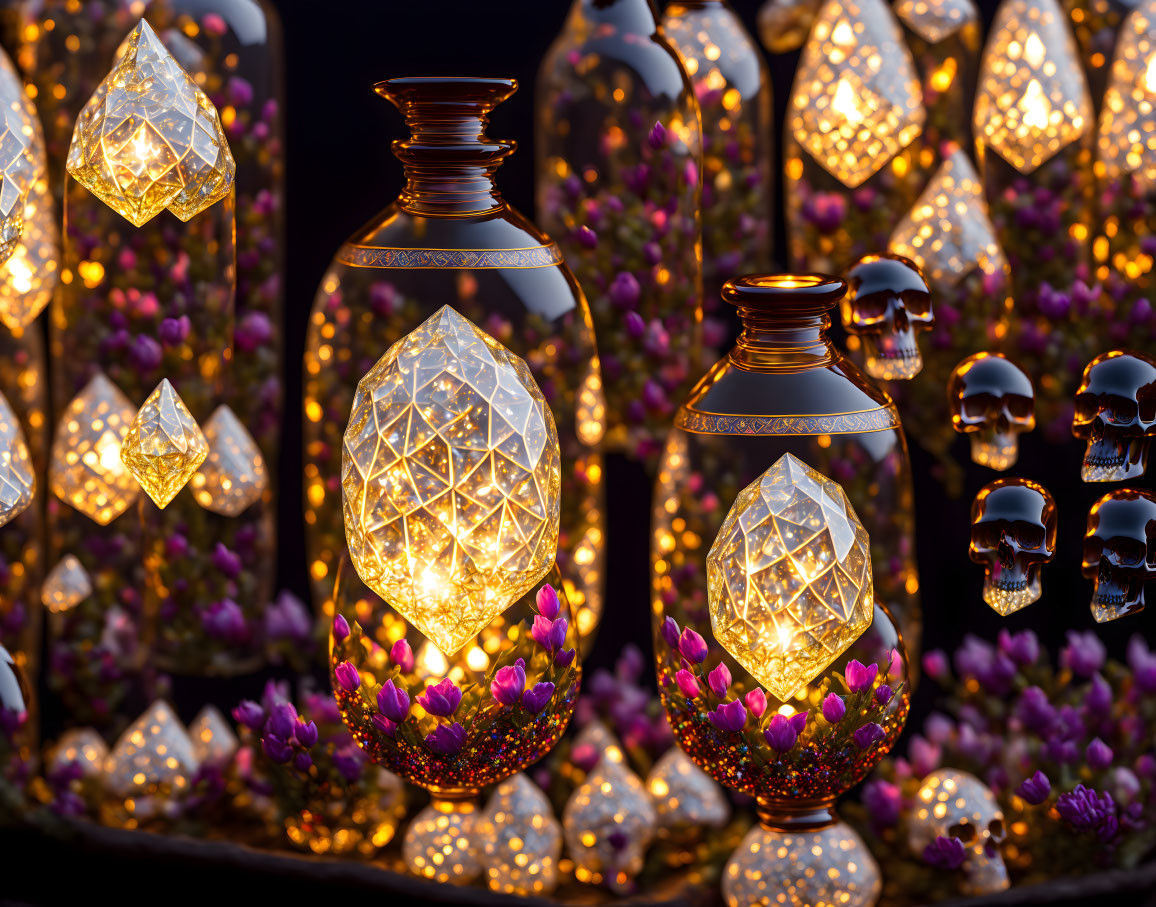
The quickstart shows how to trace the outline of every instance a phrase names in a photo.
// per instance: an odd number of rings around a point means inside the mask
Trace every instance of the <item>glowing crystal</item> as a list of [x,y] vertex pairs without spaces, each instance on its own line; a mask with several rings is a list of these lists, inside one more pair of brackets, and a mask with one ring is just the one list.
[[930,44],[937,44],[958,31],[966,24],[978,21],[978,12],[972,0],[899,0],[894,7],[896,16],[914,32]]
[[166,702],[158,700],[124,731],[113,748],[106,764],[106,783],[114,794],[126,797],[148,792],[175,792],[185,789],[198,766],[191,741],[180,720]]
[[456,803],[434,800],[413,819],[405,833],[403,841],[403,858],[411,872],[442,883],[467,884],[480,874],[481,868],[475,836],[480,817],[476,805],[467,801]]
[[62,613],[71,609],[91,595],[93,591],[90,576],[79,560],[73,554],[66,554],[53,568],[45,579],[41,589],[41,599],[46,608],[52,613]]
[[128,38],[124,52],[78,116],[67,160],[67,170],[78,182],[139,228],[166,207],[185,222],[229,194],[234,183],[235,165],[215,107],[142,18]]
[[1102,105],[1098,135],[1098,153],[1108,178],[1115,179],[1127,174],[1133,175],[1142,191],[1149,192],[1156,186],[1156,0],[1150,0],[1132,11],[1125,21],[1117,40],[1115,58],[1112,64],[1110,81]]
[[1006,268],[1006,261],[989,217],[982,184],[967,155],[957,148],[941,165],[916,203],[895,229],[889,241],[890,251],[909,258],[917,264],[931,283],[953,286],[978,266],[986,274],[1001,272]]
[[71,764],[77,765],[85,777],[98,777],[103,773],[109,753],[108,746],[98,732],[91,728],[75,728],[67,731],[61,736],[53,749],[48,763],[50,771],[55,772]]
[[556,887],[558,879],[558,864],[562,848],[562,829],[545,794],[523,774],[519,773],[500,784],[495,790],[477,828],[477,837],[481,844],[481,857],[488,885],[495,892],[524,896],[549,894]]
[[202,431],[168,380],[163,379],[138,412],[124,439],[121,449],[121,459],[156,504],[163,509],[184,486],[208,456],[208,444]]
[[100,525],[107,525],[127,510],[137,499],[141,488],[121,460],[121,445],[136,414],[132,405],[116,385],[99,371],[68,405],[59,422],[53,444],[49,472],[49,485],[56,496]]
[[1094,126],[1091,100],[1073,36],[1058,5],[1052,0],[1007,0],[998,7],[983,56],[974,110],[974,126],[977,137],[1023,174],[1028,174]]
[[790,100],[791,127],[795,140],[844,185],[855,189],[921,134],[926,115],[918,76],[896,20],[882,0],[830,0],[822,7],[802,53]]
[[345,437],[342,474],[345,523],[350,554],[360,578],[449,656],[454,653],[542,578],[554,561],[559,533],[560,449],[553,416],[525,363],[447,305],[391,348],[359,383]]
[[43,176],[45,167],[43,140],[37,145],[39,125],[34,109],[24,90],[24,85],[5,53],[0,50],[0,263],[7,261],[16,248],[23,230],[25,201],[34,183]]
[[192,742],[194,759],[200,764],[210,763],[223,764],[229,760],[239,747],[239,742],[229,723],[214,705],[205,705],[189,726],[188,732]]
[[0,393],[0,526],[5,525],[25,510],[31,502],[35,491],[35,476],[30,454],[21,425],[6,398]]
[[208,456],[190,482],[194,497],[201,506],[213,512],[230,517],[238,516],[262,497],[268,487],[269,478],[264,459],[254,440],[229,406],[221,404],[204,425],[204,433],[209,449]]
[[871,623],[874,605],[869,538],[841,487],[788,453],[737,496],[707,557],[709,607],[713,631],[718,642],[778,699],[786,701],[833,662]]
[[659,825],[668,828],[697,828],[705,825],[719,827],[725,825],[730,816],[730,806],[720,786],[690,759],[678,746],[669,749],[654,765],[646,779],[646,786],[655,808]]

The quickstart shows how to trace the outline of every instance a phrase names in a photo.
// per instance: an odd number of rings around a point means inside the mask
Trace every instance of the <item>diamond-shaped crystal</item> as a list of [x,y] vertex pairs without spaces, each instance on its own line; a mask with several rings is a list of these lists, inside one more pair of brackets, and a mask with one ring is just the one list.
[[830,665],[871,623],[874,605],[869,538],[840,486],[788,453],[737,496],[707,557],[708,591],[712,627],[717,641],[779,700],[787,700]]
[[1056,0],[1007,0],[999,6],[985,46],[974,109],[974,126],[977,139],[991,148],[1021,173],[1028,174],[1094,127],[1092,104],[1073,34]]
[[106,783],[112,792],[123,797],[156,790],[174,791],[184,789],[198,766],[192,742],[178,717],[166,702],[159,699],[125,730],[114,746],[106,764]]
[[455,652],[543,577],[555,559],[559,529],[560,451],[553,416],[525,363],[447,305],[394,345],[360,381],[344,439],[342,474],[346,535],[352,559],[360,578],[448,655]]
[[890,251],[910,258],[917,264],[932,285],[953,285],[979,266],[985,274],[1001,272],[1007,265],[989,216],[982,185],[966,153],[957,149],[941,165],[916,203],[895,229],[889,242]]
[[138,412],[124,439],[121,449],[121,459],[158,507],[163,509],[184,486],[208,456],[208,445],[203,432],[167,378],[162,380]]
[[41,601],[49,611],[55,613],[62,613],[71,609],[92,594],[93,589],[90,576],[77,557],[71,554],[66,554],[49,573],[41,588]]
[[972,0],[899,0],[894,7],[896,16],[913,31],[931,45],[937,44],[958,31],[967,23],[978,23],[978,11]]
[[90,98],[78,116],[68,156],[67,170],[78,182],[138,227],[166,208],[186,221],[228,194],[234,182],[235,165],[215,107],[142,18],[127,40],[127,44],[113,69]]
[[85,777],[96,777],[103,774],[109,753],[108,746],[98,732],[91,727],[70,729],[63,734],[54,746],[48,763],[51,771],[56,772],[74,763]]
[[1134,9],[1125,20],[1118,39],[1109,83],[1102,106],[1098,134],[1098,153],[1108,178],[1115,179],[1131,174],[1141,190],[1148,194],[1156,185],[1156,0],[1149,0]]
[[228,761],[239,747],[239,741],[231,726],[218,709],[211,704],[206,704],[190,724],[188,731],[196,761],[201,764],[209,763],[222,764]]
[[926,115],[918,75],[895,18],[882,0],[829,0],[822,7],[803,51],[790,99],[792,131],[796,141],[845,186],[856,188],[920,135]]
[[131,403],[114,383],[99,371],[68,405],[59,422],[53,444],[49,469],[49,485],[56,496],[100,525],[107,525],[127,510],[137,499],[141,488],[121,460],[121,445],[136,414]]
[[6,398],[0,393],[0,526],[4,525],[24,511],[31,503],[35,490],[35,476],[29,451],[21,425]]
[[45,164],[44,144],[35,110],[25,91],[23,82],[6,54],[0,50],[0,264],[8,260],[18,245],[24,225],[26,199],[35,182],[44,178]]
[[208,456],[190,482],[194,497],[201,506],[213,512],[230,517],[237,516],[261,498],[268,486],[269,478],[265,462],[257,444],[229,406],[220,405],[203,427],[209,450]]

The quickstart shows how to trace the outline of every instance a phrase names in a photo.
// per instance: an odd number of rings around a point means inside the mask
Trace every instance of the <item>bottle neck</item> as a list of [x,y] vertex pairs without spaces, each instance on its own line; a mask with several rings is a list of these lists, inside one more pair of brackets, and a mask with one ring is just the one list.
[[744,327],[730,355],[731,362],[738,367],[751,371],[776,372],[795,372],[808,369],[825,367],[835,361],[838,354],[827,334],[831,321],[828,314],[802,314],[789,318],[759,310],[740,306],[738,311]]

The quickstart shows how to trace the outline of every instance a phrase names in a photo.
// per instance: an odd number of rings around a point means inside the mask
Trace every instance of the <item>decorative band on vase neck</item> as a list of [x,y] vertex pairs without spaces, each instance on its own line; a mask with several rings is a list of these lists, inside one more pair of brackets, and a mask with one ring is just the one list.
[[893,404],[858,412],[817,415],[729,415],[706,413],[684,406],[680,408],[675,418],[675,425],[686,431],[699,434],[765,436],[852,434],[889,430],[900,426],[899,414]]
[[430,249],[375,247],[347,243],[339,251],[336,261],[352,267],[394,269],[524,269],[558,266],[564,261],[556,243],[518,249],[469,250],[461,249]]

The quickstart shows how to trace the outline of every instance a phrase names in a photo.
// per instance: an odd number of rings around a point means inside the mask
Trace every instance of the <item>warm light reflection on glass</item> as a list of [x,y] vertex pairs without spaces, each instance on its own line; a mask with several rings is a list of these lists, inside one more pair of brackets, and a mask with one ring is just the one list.
[[204,433],[208,446],[208,456],[189,483],[198,504],[210,511],[229,517],[238,516],[262,497],[269,487],[269,477],[264,458],[253,438],[228,405],[221,405],[214,412],[204,426]]
[[77,558],[71,554],[66,554],[47,575],[41,589],[41,601],[51,613],[62,613],[71,609],[92,594],[93,589],[90,576]]
[[1104,97],[1099,127],[1098,154],[1105,176],[1113,180],[1129,174],[1139,182],[1141,191],[1150,191],[1156,187],[1156,2],[1149,0],[1132,12],[1125,21],[1116,45],[1116,54],[1111,70],[1110,81]]
[[0,393],[0,527],[5,525],[25,510],[32,501],[36,486],[36,479],[29,449],[20,423],[6,398]]

